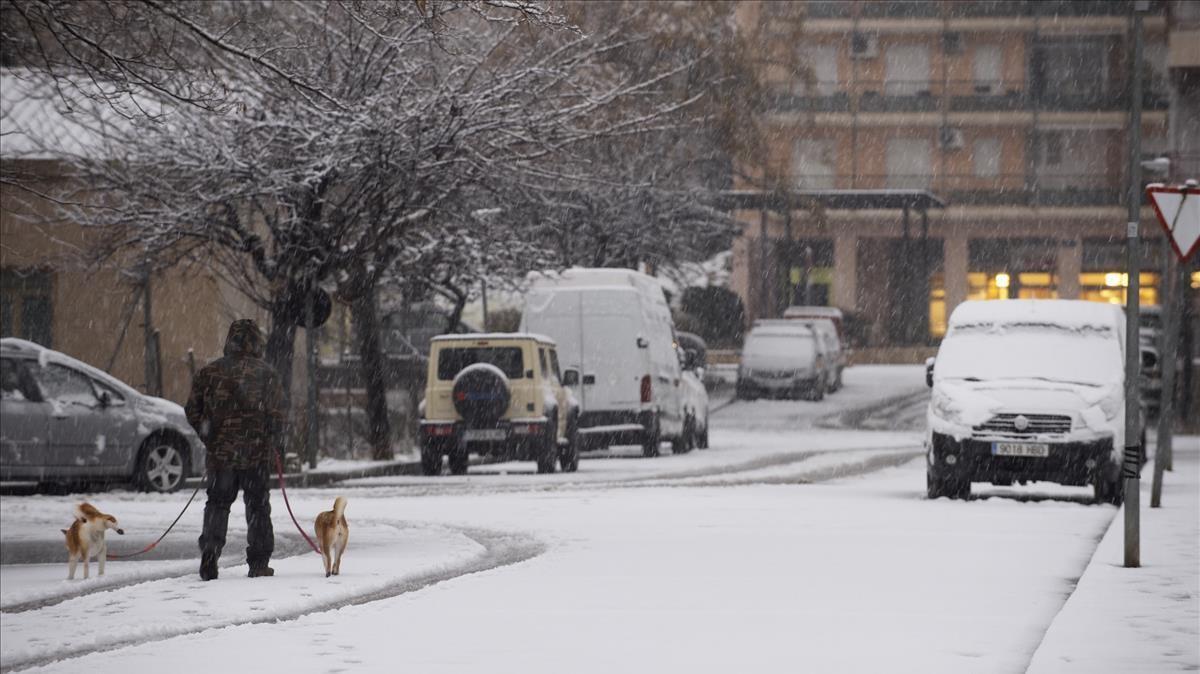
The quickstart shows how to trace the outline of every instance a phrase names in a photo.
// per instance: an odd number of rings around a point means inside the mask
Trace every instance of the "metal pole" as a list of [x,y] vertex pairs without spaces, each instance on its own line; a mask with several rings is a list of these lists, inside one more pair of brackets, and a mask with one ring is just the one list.
[[317,468],[318,425],[317,354],[315,318],[316,287],[314,283],[307,293],[305,311],[305,328],[307,367],[307,444],[309,469]]
[[481,281],[482,291],[481,295],[482,305],[482,311],[483,315],[482,320],[483,324],[482,328],[485,333],[488,332],[488,308],[487,285],[486,278],[482,278]]
[[768,277],[769,273],[768,254],[768,236],[767,211],[764,207],[760,212],[760,283],[759,306],[758,315],[754,318],[769,318],[767,307],[769,302]]
[[1130,62],[1131,92],[1130,99],[1128,220],[1126,227],[1127,254],[1126,327],[1125,408],[1123,468],[1122,472],[1124,504],[1124,565],[1127,569],[1140,567],[1140,498],[1139,483],[1141,462],[1139,377],[1140,359],[1139,336],[1140,252],[1139,230],[1141,198],[1141,178],[1140,153],[1142,90],[1142,55],[1143,47],[1141,7],[1135,7],[1132,25],[1133,53]]
[[[1166,249],[1167,260],[1166,264],[1167,270],[1163,278],[1163,295],[1160,305],[1163,309],[1161,331],[1162,336],[1160,354],[1161,386],[1155,457],[1150,508],[1158,508],[1161,504],[1163,473],[1171,455],[1173,442],[1175,363],[1178,332],[1175,317],[1175,299],[1180,290],[1176,285],[1176,273],[1172,261],[1174,252]],[[1165,240],[1163,245],[1169,245]]]

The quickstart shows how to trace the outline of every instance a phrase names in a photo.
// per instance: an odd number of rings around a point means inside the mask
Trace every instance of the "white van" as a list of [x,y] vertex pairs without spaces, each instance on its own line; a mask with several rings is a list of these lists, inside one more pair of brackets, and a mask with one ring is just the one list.
[[579,433],[583,449],[594,449],[619,444],[640,444],[645,456],[657,456],[661,441],[670,440],[673,452],[684,452],[691,447],[686,435],[679,357],[676,350],[672,317],[660,285],[654,278],[631,270],[572,268],[557,274],[541,273],[530,274],[531,286],[526,295],[520,330],[546,335],[555,340],[563,369],[579,370],[580,382],[563,382],[574,389],[581,405]]
[[1125,317],[1119,306],[1075,300],[995,300],[962,302],[954,311],[936,357],[927,362],[926,380],[932,391],[927,417],[927,487],[929,497],[966,498],[974,481],[998,484],[1046,480],[1068,485],[1093,484],[1097,500],[1119,504],[1121,497],[1120,473],[1125,419],[1124,378]]

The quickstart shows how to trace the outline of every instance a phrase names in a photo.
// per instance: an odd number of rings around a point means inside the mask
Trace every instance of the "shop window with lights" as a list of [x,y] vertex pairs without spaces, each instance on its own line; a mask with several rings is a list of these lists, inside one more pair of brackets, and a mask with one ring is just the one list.
[[929,311],[929,328],[930,336],[936,338],[944,337],[947,328],[946,297],[944,279],[944,274],[939,272],[930,276]]
[[[1125,305],[1128,282],[1125,257],[1125,245],[1122,239],[1087,238],[1083,242],[1083,270],[1079,277],[1080,287],[1080,299],[1121,305]],[[1144,306],[1159,304],[1159,292],[1160,274],[1155,271],[1142,271],[1139,276],[1139,301]],[[1142,270],[1161,268],[1160,244],[1153,241],[1147,241],[1141,246],[1143,255]]]
[[1058,297],[1058,279],[1054,271],[1056,264],[1056,247],[1052,241],[1041,239],[990,239],[986,240],[972,240],[969,245],[968,300],[1020,299],[1053,299]]

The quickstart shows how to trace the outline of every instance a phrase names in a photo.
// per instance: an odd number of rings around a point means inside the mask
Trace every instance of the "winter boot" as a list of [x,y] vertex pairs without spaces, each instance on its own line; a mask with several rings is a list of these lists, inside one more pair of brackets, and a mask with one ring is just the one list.
[[274,575],[274,570],[268,566],[264,565],[262,566],[251,566],[248,575],[249,578],[264,577],[270,577]]
[[213,553],[202,553],[202,558],[199,572],[201,580],[206,581],[218,579],[218,571],[217,556]]

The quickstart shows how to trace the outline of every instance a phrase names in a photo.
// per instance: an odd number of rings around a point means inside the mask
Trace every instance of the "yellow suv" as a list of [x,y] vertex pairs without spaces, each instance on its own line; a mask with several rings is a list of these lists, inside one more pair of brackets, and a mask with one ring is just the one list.
[[504,460],[536,460],[538,473],[553,473],[560,462],[563,472],[575,472],[579,461],[578,426],[579,404],[562,381],[578,381],[577,371],[560,372],[555,341],[540,335],[516,333],[442,335],[432,339],[425,396],[420,424],[421,460],[424,475],[440,475],[443,455],[448,456],[451,475],[466,474],[470,452]]

